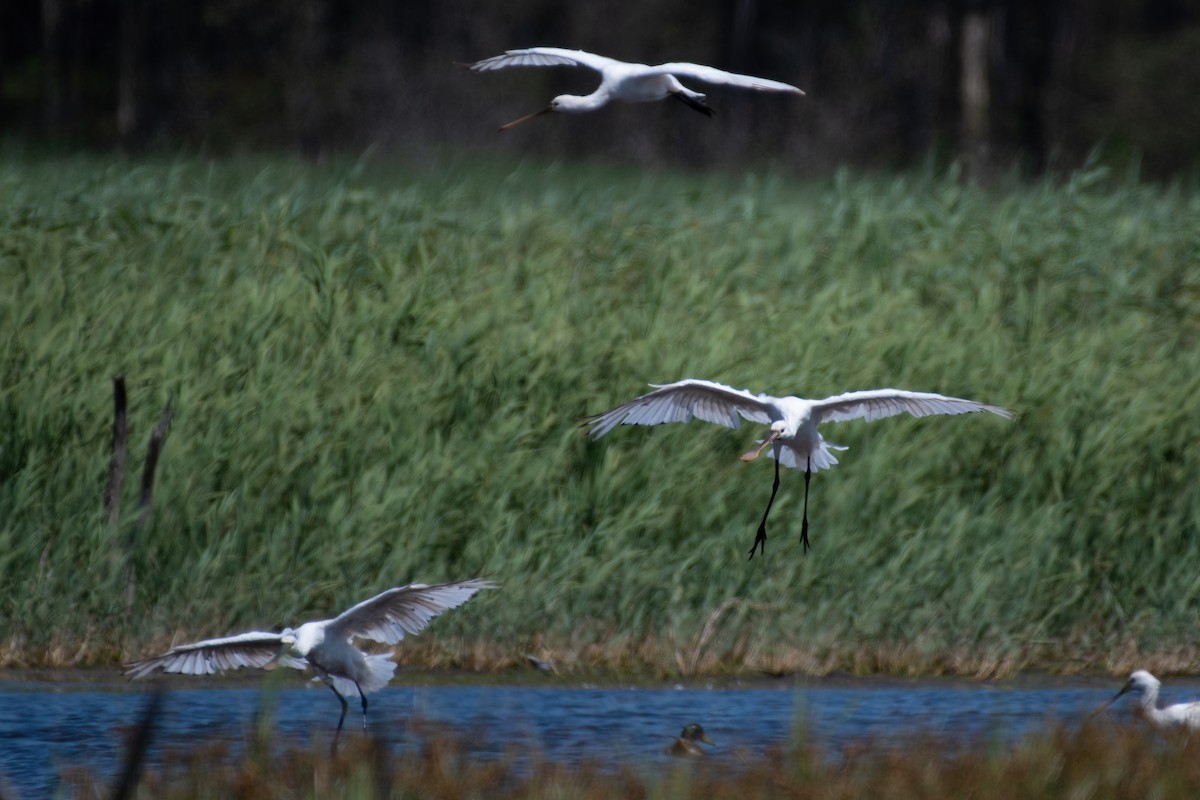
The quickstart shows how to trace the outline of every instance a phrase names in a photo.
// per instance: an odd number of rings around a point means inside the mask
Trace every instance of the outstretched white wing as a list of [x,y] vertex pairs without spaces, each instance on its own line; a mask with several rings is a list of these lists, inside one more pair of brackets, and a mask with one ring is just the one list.
[[471,70],[481,72],[493,71],[516,66],[584,66],[600,72],[607,66],[623,63],[617,60],[578,50],[550,47],[535,47],[526,49],[508,50],[504,54],[479,61],[470,65]]
[[593,439],[600,438],[619,424],[654,425],[670,422],[686,422],[695,418],[732,428],[740,427],[739,416],[753,422],[767,424],[778,417],[775,399],[766,395],[755,395],[746,390],[738,390],[715,382],[698,379],[686,379],[666,385],[653,385],[655,390],[583,421]]
[[832,421],[836,422],[860,419],[871,421],[905,413],[918,417],[933,415],[953,415],[976,412],[990,412],[1011,420],[1013,414],[1004,408],[964,399],[945,396],[939,394],[890,389],[881,389],[846,393],[814,402],[814,409],[819,422]]
[[724,85],[760,91],[783,92],[804,95],[804,91],[790,84],[759,77],[729,72],[708,66],[684,62],[676,62],[658,65],[649,68],[648,74],[669,74],[679,78],[689,78],[716,85]]
[[206,675],[241,667],[264,668],[276,662],[302,669],[308,664],[305,660],[283,655],[282,634],[256,631],[177,646],[161,655],[124,665],[123,672],[132,679],[144,678],[159,669],[167,673],[179,673],[193,675]]
[[390,589],[351,608],[329,622],[325,635],[366,638],[386,644],[394,644],[402,640],[406,634],[417,634],[427,626],[432,619],[445,611],[461,606],[482,589],[495,588],[496,584],[489,580],[472,579],[460,582],[430,585],[416,584]]

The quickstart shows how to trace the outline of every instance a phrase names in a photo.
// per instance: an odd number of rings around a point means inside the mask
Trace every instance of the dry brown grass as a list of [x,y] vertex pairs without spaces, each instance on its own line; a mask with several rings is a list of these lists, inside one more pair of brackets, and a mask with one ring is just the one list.
[[[1126,674],[1139,667],[1163,675],[1194,674],[1200,664],[1200,646],[1186,645],[1142,652],[1131,639],[1114,650],[1102,650],[1067,641],[1000,649],[962,647],[947,651],[929,648],[918,642],[882,642],[833,644],[810,646],[750,644],[748,635],[727,639],[715,647],[704,626],[686,638],[671,630],[666,637],[613,635],[602,641],[569,640],[537,634],[516,645],[479,639],[416,637],[395,648],[395,660],[404,668],[495,673],[527,669],[530,655],[552,666],[559,675],[607,673],[661,678],[799,674],[819,676],[838,671],[859,675],[946,676],[999,679],[1030,670],[1058,674]],[[75,642],[57,641],[34,650],[13,639],[0,645],[0,668],[44,668],[111,667],[195,638],[183,630],[145,642],[118,642],[100,636]]]
[[[1052,727],[1008,747],[950,741],[933,737],[898,743],[862,742],[832,754],[808,745],[669,764],[659,762],[566,764],[547,760],[537,753],[510,751],[505,759],[478,759],[469,738],[433,731],[416,751],[398,756],[383,742],[350,735],[335,755],[315,745],[305,748],[272,742],[249,742],[240,756],[224,741],[174,752],[144,775],[137,796],[147,798],[371,798],[394,797],[449,798],[702,798],[740,800],[751,798],[813,798],[817,800],[955,798],[1096,798],[1195,797],[1200,791],[1200,740],[1165,740],[1142,728],[1087,726],[1075,731]],[[97,793],[89,775],[76,770],[63,776],[81,797]]]

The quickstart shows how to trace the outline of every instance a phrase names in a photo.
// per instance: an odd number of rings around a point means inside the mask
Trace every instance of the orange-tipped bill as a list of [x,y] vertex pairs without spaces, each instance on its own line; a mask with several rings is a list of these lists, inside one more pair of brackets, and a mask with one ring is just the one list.
[[740,456],[740,459],[746,462],[753,461],[769,446],[781,437],[782,433],[778,431],[774,431],[767,439],[766,438],[756,450],[745,453]]
[[534,118],[553,111],[553,106],[549,106],[536,112],[523,116],[499,127],[499,131],[504,131],[524,122]]

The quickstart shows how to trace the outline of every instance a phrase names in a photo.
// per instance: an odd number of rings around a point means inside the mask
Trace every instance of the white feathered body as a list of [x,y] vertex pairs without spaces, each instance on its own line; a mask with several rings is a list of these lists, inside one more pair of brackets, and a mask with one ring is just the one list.
[[839,462],[832,451],[848,448],[827,442],[817,429],[822,423],[860,419],[871,421],[902,414],[918,417],[933,415],[954,415],[975,412],[988,412],[1007,418],[1013,416],[1005,409],[973,401],[932,393],[887,389],[852,392],[817,400],[788,396],[779,397],[752,392],[701,379],[685,379],[669,384],[652,384],[654,390],[587,420],[592,438],[598,439],[619,425],[654,425],[698,419],[731,428],[739,428],[742,420],[769,426],[772,435],[778,434],[770,449],[782,466],[803,470],[810,466],[813,472],[831,467]]
[[369,655],[361,651],[347,638],[327,634],[328,621],[303,623],[295,632],[296,639],[293,649],[296,655],[305,659],[317,675],[327,682],[331,682],[341,695],[357,695],[356,684],[364,694],[380,690],[390,682],[397,668],[390,653]]
[[1136,670],[1131,676],[1125,687],[1118,693],[1117,698],[1128,692],[1135,692],[1139,695],[1136,713],[1154,727],[1164,730],[1200,730],[1200,702],[1176,704],[1160,709],[1157,706],[1161,682],[1150,673],[1144,670]]
[[536,47],[509,51],[502,55],[482,60],[469,66],[475,71],[486,72],[517,66],[581,66],[600,72],[601,83],[595,92],[585,96],[560,95],[551,103],[551,110],[559,112],[582,112],[594,110],[611,101],[637,103],[658,101],[678,93],[701,103],[707,96],[681,85],[679,77],[756,91],[779,92],[802,95],[803,91],[792,85],[768,79],[724,71],[713,67],[685,62],[675,62],[653,66],[626,62],[578,50],[550,47]]
[[814,472],[829,468],[839,462],[832,450],[844,450],[848,447],[827,442],[818,430],[820,419],[815,402],[792,396],[779,398],[770,398],[777,412],[772,414],[772,430],[780,429],[781,435],[776,442],[777,446],[771,448],[770,455],[778,460],[782,466],[802,470],[809,468]]
[[490,580],[475,579],[435,585],[415,584],[389,589],[354,606],[333,619],[313,621],[276,633],[255,631],[175,646],[163,654],[127,664],[124,672],[133,679],[145,678],[157,671],[201,675],[248,667],[269,669],[281,665],[297,669],[309,668],[344,696],[357,695],[359,686],[364,694],[384,688],[397,670],[390,653],[369,656],[353,645],[354,638],[367,639],[392,646],[424,629],[437,615],[464,604],[479,591],[496,587]]
[[684,87],[672,74],[648,74],[649,68],[645,65],[620,63],[604,69],[601,87],[593,95],[605,92],[607,97],[629,103],[653,102],[665,99],[673,93],[681,93],[698,100],[703,100],[707,96]]

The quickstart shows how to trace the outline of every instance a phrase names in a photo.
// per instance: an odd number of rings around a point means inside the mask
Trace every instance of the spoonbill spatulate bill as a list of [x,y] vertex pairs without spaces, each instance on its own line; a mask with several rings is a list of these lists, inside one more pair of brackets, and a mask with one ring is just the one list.
[[1200,702],[1175,704],[1159,709],[1157,703],[1161,682],[1145,669],[1133,672],[1120,690],[1109,700],[1096,710],[1093,715],[1100,713],[1126,694],[1133,693],[1139,695],[1137,713],[1153,726],[1161,730],[1200,730]]
[[271,669],[279,664],[298,669],[311,668],[334,692],[342,706],[336,735],[341,733],[348,706],[347,696],[359,695],[366,730],[367,694],[385,687],[397,669],[390,653],[367,655],[352,644],[355,637],[392,645],[423,630],[435,616],[464,604],[480,590],[496,587],[491,580],[473,579],[459,582],[428,585],[419,583],[393,588],[357,604],[333,619],[313,621],[276,633],[255,631],[173,647],[164,654],[127,664],[122,671],[132,679],[142,679],[157,671],[195,675],[206,675],[244,667]]
[[653,425],[697,419],[737,429],[741,419],[771,427],[768,437],[755,449],[740,456],[743,461],[752,461],[769,448],[775,461],[775,476],[770,497],[749,555],[752,560],[758,547],[765,554],[767,519],[780,483],[779,466],[805,470],[805,496],[801,539],[806,553],[809,547],[807,509],[811,474],[839,463],[832,451],[848,448],[826,442],[817,429],[823,423],[862,419],[870,421],[906,413],[916,417],[989,412],[1011,420],[1013,414],[1004,408],[939,394],[890,389],[851,392],[817,400],[752,393],[707,380],[687,379],[664,385],[650,384],[655,390],[583,421],[593,439],[600,438],[618,425]]
[[472,71],[487,72],[518,66],[581,66],[600,72],[602,84],[587,96],[563,95],[554,98],[547,107],[501,126],[501,131],[543,114],[555,112],[576,113],[595,110],[612,101],[634,103],[651,102],[673,97],[693,109],[711,117],[714,111],[705,104],[706,95],[687,88],[680,83],[681,78],[763,92],[775,92],[804,95],[799,88],[783,82],[721,70],[713,67],[685,62],[666,63],[654,66],[625,62],[583,51],[552,47],[536,47],[515,50],[468,65]]

